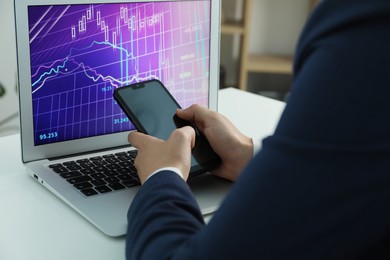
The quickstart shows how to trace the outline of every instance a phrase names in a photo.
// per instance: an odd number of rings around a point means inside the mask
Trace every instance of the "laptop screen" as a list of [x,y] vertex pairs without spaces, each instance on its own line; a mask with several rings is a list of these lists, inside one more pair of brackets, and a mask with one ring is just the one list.
[[40,145],[132,130],[134,128],[111,96],[115,88],[150,79],[160,79],[183,108],[195,103],[207,106],[209,101],[210,23],[210,0],[185,1],[76,5],[29,6],[28,11],[33,115],[34,145]]

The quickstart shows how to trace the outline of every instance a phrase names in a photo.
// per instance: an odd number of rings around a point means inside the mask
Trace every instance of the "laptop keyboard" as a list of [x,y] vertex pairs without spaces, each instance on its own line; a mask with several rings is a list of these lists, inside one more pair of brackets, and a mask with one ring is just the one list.
[[134,164],[134,159],[138,151],[134,150],[126,152],[122,152],[72,161],[68,161],[49,165],[51,169],[65,179],[83,194],[86,196],[90,196],[124,189],[140,185],[140,182]]

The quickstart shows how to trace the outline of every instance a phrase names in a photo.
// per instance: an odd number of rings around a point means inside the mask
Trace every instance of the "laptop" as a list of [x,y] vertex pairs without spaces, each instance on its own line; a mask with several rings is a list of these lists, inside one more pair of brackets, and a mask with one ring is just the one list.
[[[32,177],[84,217],[104,233],[113,237],[124,235],[127,230],[127,211],[140,186],[133,163],[137,151],[127,143],[127,134],[135,129],[113,98],[113,91],[117,88],[148,79],[157,79],[163,82],[183,108],[197,103],[216,110],[219,72],[220,0],[147,1],[135,0],[16,0],[15,7],[22,155],[23,163]],[[204,215],[214,212],[229,189],[230,183],[207,173],[188,181]]]

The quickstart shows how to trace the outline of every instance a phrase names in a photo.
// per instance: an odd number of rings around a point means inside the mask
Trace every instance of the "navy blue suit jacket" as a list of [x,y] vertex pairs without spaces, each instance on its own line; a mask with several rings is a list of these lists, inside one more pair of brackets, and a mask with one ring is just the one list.
[[209,224],[205,227],[197,205],[185,182],[173,172],[159,173],[146,182],[130,207],[126,254],[128,259],[341,259],[390,259],[390,0],[325,0],[315,11],[305,27],[297,48],[292,93],[274,135],[265,139],[261,150],[246,168]]

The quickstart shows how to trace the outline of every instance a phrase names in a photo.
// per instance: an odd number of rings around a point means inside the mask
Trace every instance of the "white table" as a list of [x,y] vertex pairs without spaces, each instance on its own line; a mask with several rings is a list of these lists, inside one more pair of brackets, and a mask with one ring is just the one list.
[[[103,234],[54,195],[40,185],[27,174],[21,162],[20,149],[20,138],[19,133],[0,138],[0,259],[8,260],[21,259],[43,260],[48,259],[64,260],[75,259],[125,259],[125,238],[111,238]],[[284,108],[284,103],[234,89],[220,90],[219,101],[219,111],[230,119],[243,133],[256,139],[262,138],[272,134]]]

